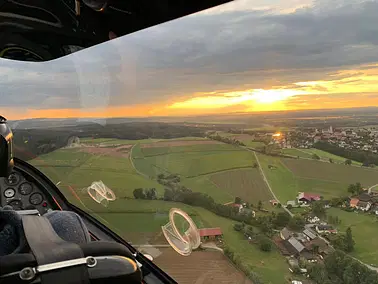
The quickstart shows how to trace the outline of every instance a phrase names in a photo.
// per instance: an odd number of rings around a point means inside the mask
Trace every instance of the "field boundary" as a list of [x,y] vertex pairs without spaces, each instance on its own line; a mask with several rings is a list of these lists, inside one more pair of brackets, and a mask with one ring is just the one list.
[[[264,180],[273,197],[277,202],[282,204],[277,197],[271,187],[261,166],[259,159],[256,153],[257,152],[253,152],[255,156],[257,162],[261,173]],[[292,217],[295,215],[288,209],[284,206],[281,207]]]
[[235,171],[245,169],[253,169],[253,167],[251,166],[244,166],[240,167],[237,167],[221,170],[209,172],[201,174],[194,176],[184,176],[187,178],[194,178],[203,176],[216,174],[219,173],[231,171]]
[[[197,153],[206,152],[206,153],[213,152],[237,152],[244,151],[240,149],[236,149],[234,150],[207,150],[189,151],[185,151],[169,152],[156,154],[148,155],[144,154],[142,149],[142,152],[146,158],[151,157],[166,155],[180,154],[185,153]],[[147,149],[151,149],[152,147],[150,148],[144,148]],[[162,148],[164,148],[165,147],[160,147]],[[158,148],[160,148],[159,147],[155,147]]]

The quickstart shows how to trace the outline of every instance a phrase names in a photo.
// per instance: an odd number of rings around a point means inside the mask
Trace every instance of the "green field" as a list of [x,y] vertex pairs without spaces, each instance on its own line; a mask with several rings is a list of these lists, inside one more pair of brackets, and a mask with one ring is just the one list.
[[355,250],[350,254],[368,264],[372,264],[378,267],[378,244],[376,240],[376,236],[378,235],[378,221],[376,217],[370,215],[359,213],[351,212],[347,212],[340,209],[335,208],[331,208],[327,211],[327,215],[331,215],[336,216],[341,220],[341,224],[338,226],[338,230],[345,232],[348,226],[350,226],[352,230],[352,234],[355,241]]
[[[262,252],[257,246],[249,244],[242,234],[238,233],[233,229],[234,221],[218,216],[204,209],[196,207],[191,207],[178,203],[159,201],[152,201],[138,200],[136,203],[132,200],[123,200],[122,202],[126,208],[133,208],[138,212],[143,208],[167,208],[167,204],[172,207],[180,208],[191,214],[197,226],[201,227],[205,226],[216,227],[221,227],[224,235],[224,239],[227,244],[243,262],[253,268],[256,273],[261,276],[265,283],[277,284],[281,284],[285,276],[288,276],[288,268],[285,259],[275,250],[269,253]],[[163,214],[159,215],[155,213],[145,214],[141,213],[125,213],[116,217],[110,214],[102,213],[102,217],[112,222],[112,227],[120,234],[124,236],[130,236],[134,238],[139,235],[134,233],[141,232],[140,237],[144,240],[152,241],[151,232],[161,233],[160,227],[166,220]],[[140,217],[140,221],[133,218]],[[143,204],[147,202],[148,206]],[[134,243],[137,243],[135,239]]]
[[[256,161],[253,153],[230,145],[222,144],[177,146],[167,153],[167,149],[151,148],[141,148],[142,140],[135,143],[114,139],[112,140],[99,140],[104,144],[133,144],[130,158],[91,154],[82,152],[78,149],[61,149],[40,157],[31,162],[52,179],[55,183],[60,182],[59,187],[71,202],[87,211],[117,233],[135,244],[148,243],[158,243],[164,240],[161,233],[161,226],[168,222],[167,215],[171,207],[178,207],[183,209],[192,216],[198,227],[222,227],[226,244],[247,264],[262,277],[265,283],[280,284],[282,280],[288,273],[286,261],[277,251],[266,253],[261,252],[257,246],[252,245],[239,233],[233,230],[234,221],[220,217],[202,208],[191,207],[183,204],[156,200],[152,201],[132,199],[134,189],[139,187],[144,188],[155,187],[161,196],[164,188],[155,181],[157,173],[177,173],[181,175],[181,184],[187,186],[193,190],[208,193],[218,202],[223,203],[233,201],[236,196],[242,196],[252,203],[270,198],[258,169],[251,168]],[[116,193],[117,199],[104,205],[97,204],[88,195],[85,190],[92,182],[101,180]],[[150,144],[156,141],[148,140]]]
[[304,151],[302,150],[304,149],[287,148],[286,149],[282,149],[282,153],[286,155],[308,159],[310,159],[312,158],[312,154],[308,152]]
[[[342,157],[314,148],[309,149],[305,149],[289,148],[291,149],[285,148],[287,149],[282,149],[283,154],[301,158],[308,159],[312,159],[314,154],[318,155],[322,161],[329,162],[329,159],[333,159],[334,163],[340,164],[344,163],[346,159]],[[360,166],[362,164],[353,160],[351,164]]]
[[[188,152],[184,149],[178,149],[181,151],[164,154],[165,149],[154,148],[155,152],[161,151],[162,154],[145,157],[142,149],[137,144],[133,149],[133,155],[134,163],[137,169],[149,176],[156,176],[157,174],[166,172],[179,174],[184,177],[193,177],[235,168],[242,168],[251,167],[255,161],[253,154],[231,145],[215,144],[213,145],[196,145],[188,146]],[[197,148],[197,151],[192,150]],[[206,146],[212,146],[210,148]],[[178,147],[182,148],[186,147]]]
[[240,197],[244,200],[256,205],[257,205],[259,200],[264,201],[269,201],[272,197],[269,190],[261,176],[258,168],[252,168],[254,169],[249,169],[233,170],[211,175],[210,180],[222,191],[228,192],[232,195],[235,195]]
[[[328,164],[323,162],[300,159],[283,159],[278,157],[274,157],[261,154],[258,154],[258,157],[265,174],[274,192],[280,200],[281,202],[285,203],[289,200],[294,200],[299,192],[309,192],[319,194],[326,198],[345,196],[347,193],[347,186],[351,183],[343,179],[331,179],[328,172],[324,170],[324,166],[335,167],[348,167],[343,165]],[[325,172],[323,175],[318,174],[320,170]],[[268,168],[269,164],[275,167],[272,169]],[[339,170],[339,175],[343,175],[345,173]]]
[[310,179],[314,179],[333,182],[337,182],[347,184],[359,182],[364,186],[369,186],[374,185],[378,183],[378,175],[375,169],[366,168],[349,166],[342,164],[337,164],[325,163],[317,161],[308,160],[288,159],[283,159],[284,164],[288,167],[293,174],[300,177]]

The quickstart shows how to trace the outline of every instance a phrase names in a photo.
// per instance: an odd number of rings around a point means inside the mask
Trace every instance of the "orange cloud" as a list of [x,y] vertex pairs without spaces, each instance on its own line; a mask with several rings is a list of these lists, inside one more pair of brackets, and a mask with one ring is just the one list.
[[66,118],[87,117],[91,118],[112,117],[135,117],[158,116],[182,116],[208,114],[216,114],[238,112],[250,112],[331,108],[363,107],[368,106],[378,106],[378,64],[372,64],[351,70],[343,70],[327,76],[323,80],[311,81],[300,81],[284,86],[277,86],[273,88],[221,91],[216,90],[206,93],[199,91],[188,97],[179,97],[174,101],[170,100],[157,103],[130,105],[92,109],[28,109],[26,112],[24,108],[0,109],[0,113],[9,119],[46,118]]

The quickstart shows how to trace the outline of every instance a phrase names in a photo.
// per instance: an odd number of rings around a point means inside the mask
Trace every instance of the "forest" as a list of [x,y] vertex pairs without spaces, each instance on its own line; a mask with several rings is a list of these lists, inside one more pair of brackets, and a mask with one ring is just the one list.
[[313,147],[333,154],[339,156],[352,160],[363,163],[363,166],[368,166],[372,164],[374,165],[378,165],[378,155],[364,151],[360,150],[348,150],[331,144],[327,142],[320,141],[316,143],[315,143]]

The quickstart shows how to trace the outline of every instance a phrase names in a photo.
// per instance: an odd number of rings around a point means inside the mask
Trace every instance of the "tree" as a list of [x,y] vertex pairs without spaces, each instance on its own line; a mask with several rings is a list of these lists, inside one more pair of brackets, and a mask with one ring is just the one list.
[[135,190],[134,188],[133,194],[135,199],[144,199],[146,198],[143,188],[136,188]]
[[331,158],[329,158],[329,162],[332,163],[334,163],[334,160]]
[[235,199],[234,203],[237,204],[241,204],[242,202],[241,198],[239,197],[235,197]]
[[290,215],[286,212],[281,212],[277,214],[274,221],[275,226],[280,227],[284,227],[289,223],[290,219]]
[[279,202],[277,205],[277,208],[281,208],[282,206],[281,202],[280,204]]
[[246,235],[249,237],[253,237],[254,235],[254,231],[252,226],[245,226],[244,229],[245,236]]
[[312,159],[316,160],[320,160],[320,158],[317,154],[313,154],[312,157]]
[[240,223],[236,223],[236,225],[235,223],[233,227],[235,231],[241,231],[243,229],[243,225]]
[[262,236],[259,240],[259,244],[260,250],[267,252],[271,251],[272,249],[272,243],[270,239],[264,236]]
[[319,217],[320,218],[324,218],[326,214],[326,209],[325,211],[324,203],[321,201],[315,201],[317,202],[313,202],[311,206],[313,214]]
[[362,187],[361,183],[357,182],[354,184],[350,184],[348,187],[347,191],[353,195],[357,195],[361,193],[363,191],[363,187]]
[[328,274],[323,264],[315,264],[308,270],[310,270],[309,272],[310,278],[314,280],[317,283],[322,284],[326,281],[328,280]]
[[257,162],[253,163],[252,167],[254,168],[258,168],[258,164],[256,163]]
[[346,236],[345,234],[344,241],[345,251],[348,252],[352,252],[354,249],[355,241],[353,240],[352,231],[350,227],[348,227],[346,231]]
[[156,189],[154,188],[151,188],[144,190],[145,199],[152,200],[156,200],[157,198]]
[[291,204],[288,204],[287,207],[287,209],[291,210],[293,207]]
[[262,206],[262,202],[260,199],[258,202],[258,207],[257,205],[258,210],[261,210],[263,205]]
[[346,164],[344,165],[351,165],[352,163],[353,162],[349,159],[346,159],[344,163]]
[[288,224],[288,227],[293,230],[300,230],[304,227],[305,223],[305,221],[302,216],[296,215],[295,216],[291,218]]

